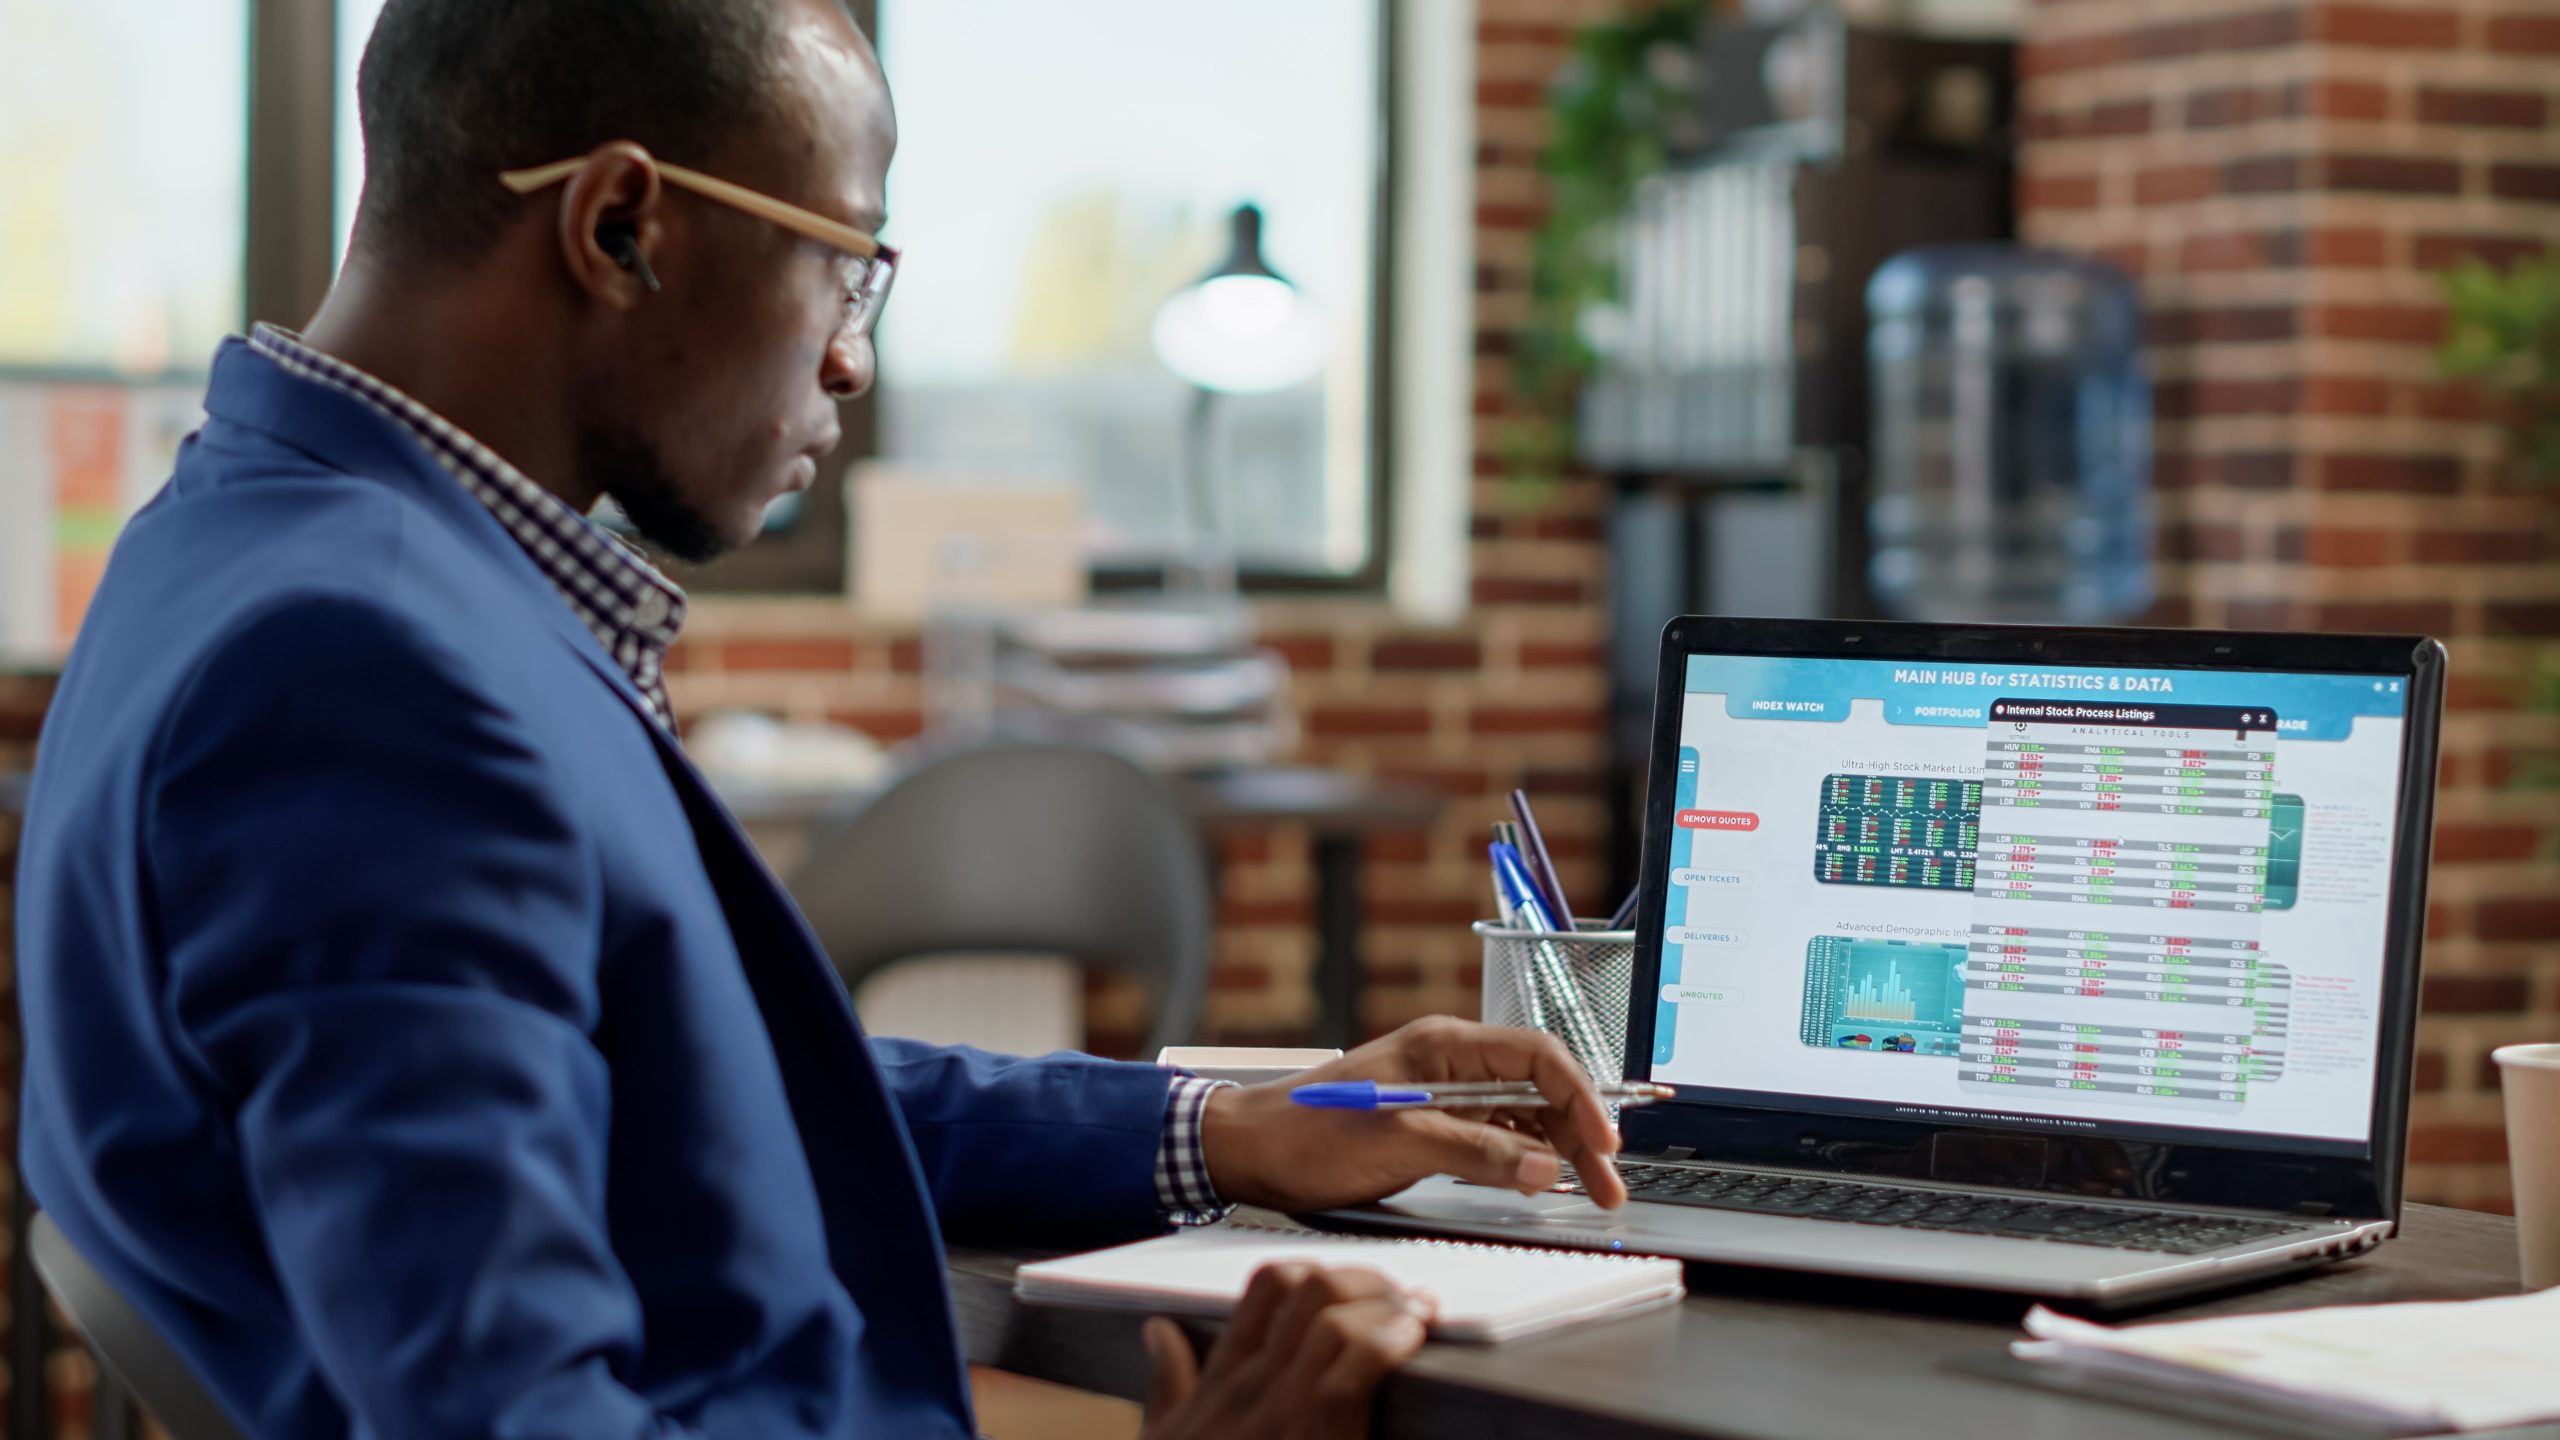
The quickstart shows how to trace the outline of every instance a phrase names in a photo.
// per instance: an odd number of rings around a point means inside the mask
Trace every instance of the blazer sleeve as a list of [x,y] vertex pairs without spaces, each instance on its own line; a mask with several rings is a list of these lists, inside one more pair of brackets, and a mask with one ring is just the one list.
[[640,1306],[609,1245],[604,1216],[609,1077],[594,1045],[597,865],[546,779],[543,759],[505,709],[474,689],[459,658],[368,598],[316,595],[279,602],[239,624],[187,684],[156,740],[143,820],[172,1009],[184,1043],[233,1105],[244,1165],[283,1290],[321,1369],[368,1436],[592,1440],[696,1434],[652,1410],[627,1382],[642,1348]]
[[867,1043],[910,1128],[945,1237],[984,1243],[1096,1245],[1148,1235],[1170,1228],[1155,1187],[1155,1169],[1174,1072],[1161,1067],[1065,1054],[1029,1059],[900,1039],[874,1038]]

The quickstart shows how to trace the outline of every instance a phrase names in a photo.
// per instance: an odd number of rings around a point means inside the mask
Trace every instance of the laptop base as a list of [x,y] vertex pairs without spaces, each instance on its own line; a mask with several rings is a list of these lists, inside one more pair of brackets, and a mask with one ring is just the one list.
[[[1689,1260],[1998,1292],[2062,1301],[2084,1310],[2123,1309],[2252,1283],[2288,1269],[2305,1269],[2369,1249],[2392,1233],[2389,1221],[2309,1221],[2271,1238],[2197,1255],[2178,1255],[2051,1241],[1906,1229],[1809,1218],[1725,1212],[1635,1200],[1614,1213],[1570,1193],[1525,1196],[1442,1178],[1429,1179],[1374,1205],[1325,1212],[1311,1219],[1346,1229],[1455,1236],[1545,1246],[1660,1255]],[[1949,1187],[1949,1193],[1976,1195],[2008,1193]]]

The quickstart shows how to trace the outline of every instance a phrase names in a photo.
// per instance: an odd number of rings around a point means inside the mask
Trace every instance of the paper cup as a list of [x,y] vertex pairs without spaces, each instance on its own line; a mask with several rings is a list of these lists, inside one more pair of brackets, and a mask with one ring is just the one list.
[[2524,1289],[2535,1290],[2560,1285],[2560,1043],[2510,1045],[2493,1050],[2491,1059],[2500,1067]]

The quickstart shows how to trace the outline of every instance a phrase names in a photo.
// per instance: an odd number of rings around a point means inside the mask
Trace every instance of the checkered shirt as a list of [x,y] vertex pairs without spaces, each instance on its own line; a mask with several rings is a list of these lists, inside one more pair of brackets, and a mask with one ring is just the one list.
[[[386,382],[305,344],[291,332],[262,323],[253,330],[250,346],[288,372],[349,394],[400,426],[516,539],[563,600],[631,680],[660,724],[672,731],[672,712],[663,682],[664,659],[687,613],[686,595],[627,545],[581,515],[461,429]],[[1183,1075],[1170,1087],[1153,1177],[1158,1204],[1173,1224],[1211,1224],[1228,1213],[1211,1182],[1200,1140],[1208,1095],[1222,1083]]]
[[502,524],[644,698],[658,722],[672,731],[672,714],[663,680],[664,659],[682,624],[687,605],[685,594],[628,546],[554,496],[473,437],[397,389],[355,367],[303,344],[295,334],[270,325],[259,325],[251,335],[251,347],[291,373],[347,393],[397,423]]
[[1178,1225],[1204,1225],[1220,1221],[1233,1207],[1221,1201],[1211,1181],[1201,1143],[1203,1117],[1210,1093],[1233,1082],[1206,1080],[1186,1073],[1175,1080],[1168,1097],[1165,1125],[1155,1165],[1155,1187],[1158,1204],[1169,1220]]

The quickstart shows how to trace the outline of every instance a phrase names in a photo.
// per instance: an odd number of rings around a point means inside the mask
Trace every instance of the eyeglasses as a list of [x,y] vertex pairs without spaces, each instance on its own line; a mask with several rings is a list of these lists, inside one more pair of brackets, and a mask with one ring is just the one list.
[[[849,341],[869,334],[885,302],[896,272],[899,252],[870,234],[789,203],[682,166],[656,160],[655,167],[665,181],[839,251],[851,258],[855,270],[846,278],[841,336]],[[585,157],[501,173],[499,180],[517,195],[530,194],[566,180],[586,163]]]

